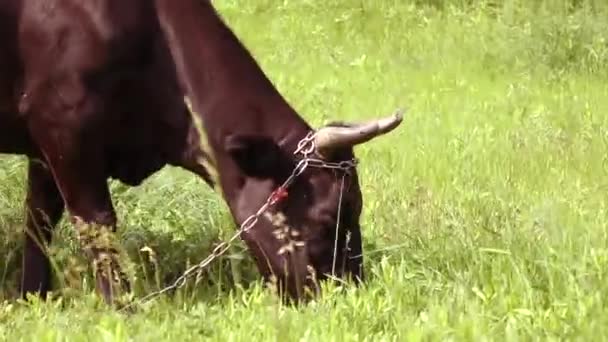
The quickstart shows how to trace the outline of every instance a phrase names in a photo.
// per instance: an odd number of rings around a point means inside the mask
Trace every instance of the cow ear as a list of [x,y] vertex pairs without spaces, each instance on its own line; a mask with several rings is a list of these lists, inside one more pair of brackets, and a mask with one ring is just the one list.
[[285,157],[277,144],[272,139],[259,135],[230,135],[225,143],[225,149],[231,156],[243,173],[250,177],[261,178],[271,178],[274,176],[279,176],[278,174],[283,168]]

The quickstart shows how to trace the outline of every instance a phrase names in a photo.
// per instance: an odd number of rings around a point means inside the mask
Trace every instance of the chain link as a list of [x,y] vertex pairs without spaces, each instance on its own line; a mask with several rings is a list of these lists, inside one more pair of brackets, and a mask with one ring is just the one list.
[[338,162],[328,162],[320,159],[308,157],[314,152],[316,147],[314,141],[316,133],[312,130],[303,139],[298,142],[294,155],[299,153],[303,156],[287,179],[274,191],[269,196],[257,212],[253,214],[243,221],[238,230],[230,239],[217,245],[207,257],[197,264],[190,267],[170,285],[158,291],[153,292],[143,297],[136,302],[123,307],[121,310],[125,310],[137,303],[142,304],[169,291],[176,290],[184,286],[189,278],[200,273],[204,269],[212,262],[226,252],[234,241],[243,233],[247,232],[256,225],[259,219],[268,209],[286,196],[286,190],[295,180],[299,176],[309,167],[332,169],[338,169],[347,172],[351,169],[356,167],[357,163],[356,159]]

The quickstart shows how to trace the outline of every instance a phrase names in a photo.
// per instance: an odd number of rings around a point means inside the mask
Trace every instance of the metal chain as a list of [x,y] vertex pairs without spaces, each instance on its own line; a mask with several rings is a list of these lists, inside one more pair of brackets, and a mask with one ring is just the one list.
[[[356,159],[338,162],[329,162],[319,159],[309,157],[315,150],[314,140],[316,133],[312,130],[303,139],[299,141],[294,154],[302,154],[303,158],[298,163],[288,178],[274,191],[269,196],[257,212],[253,214],[243,221],[238,230],[229,240],[224,241],[217,245],[207,257],[197,264],[192,266],[185,271],[170,285],[158,291],[153,292],[143,297],[136,302],[122,307],[120,310],[124,310],[131,307],[136,304],[142,304],[169,291],[178,289],[184,286],[187,280],[193,276],[199,273],[204,269],[212,262],[226,252],[234,241],[243,233],[247,232],[256,225],[259,219],[268,209],[286,196],[286,190],[295,180],[300,175],[309,167],[332,169],[338,169],[347,172],[358,164]],[[342,178],[341,199],[342,195],[344,178]]]

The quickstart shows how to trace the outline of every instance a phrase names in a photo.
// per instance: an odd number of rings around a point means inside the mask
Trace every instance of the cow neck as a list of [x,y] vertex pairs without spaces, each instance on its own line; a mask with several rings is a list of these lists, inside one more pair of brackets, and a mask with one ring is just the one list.
[[156,0],[157,11],[161,28],[167,40],[180,82],[191,102],[194,112],[199,113],[208,134],[216,150],[222,142],[214,137],[224,137],[238,127],[239,132],[248,133],[262,133],[272,138],[287,152],[292,153],[300,140],[310,131],[310,127],[283,98],[269,80],[251,54],[223,21],[209,1],[191,0],[174,1],[170,0]]

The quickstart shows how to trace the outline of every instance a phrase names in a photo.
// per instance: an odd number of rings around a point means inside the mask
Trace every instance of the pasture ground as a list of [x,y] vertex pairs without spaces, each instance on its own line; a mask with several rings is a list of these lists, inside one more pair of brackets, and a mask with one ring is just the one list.
[[[362,289],[327,287],[324,297],[300,309],[280,305],[271,291],[264,289],[242,244],[238,244],[202,276],[198,285],[191,283],[174,298],[160,298],[128,318],[107,309],[91,295],[91,280],[73,238],[73,232],[64,221],[58,228],[52,254],[60,272],[57,277],[61,300],[26,304],[14,300],[19,280],[25,172],[23,158],[2,156],[0,174],[0,338],[4,340],[141,341],[203,339],[218,341],[347,341],[576,339],[601,341],[608,336],[608,232],[608,152],[608,8],[603,1],[550,1],[506,0],[495,6],[489,1],[364,1],[342,0],[318,1],[233,0],[217,2],[222,14],[254,54],[271,79],[307,120],[316,126],[333,119],[364,119],[389,113],[400,105],[410,109],[398,131],[357,149],[365,202],[363,223],[368,281]],[[167,168],[136,189],[111,182],[120,222],[120,238],[130,258],[139,297],[167,283],[188,265],[207,256],[214,244],[234,232],[223,203],[203,182],[180,170]]]

